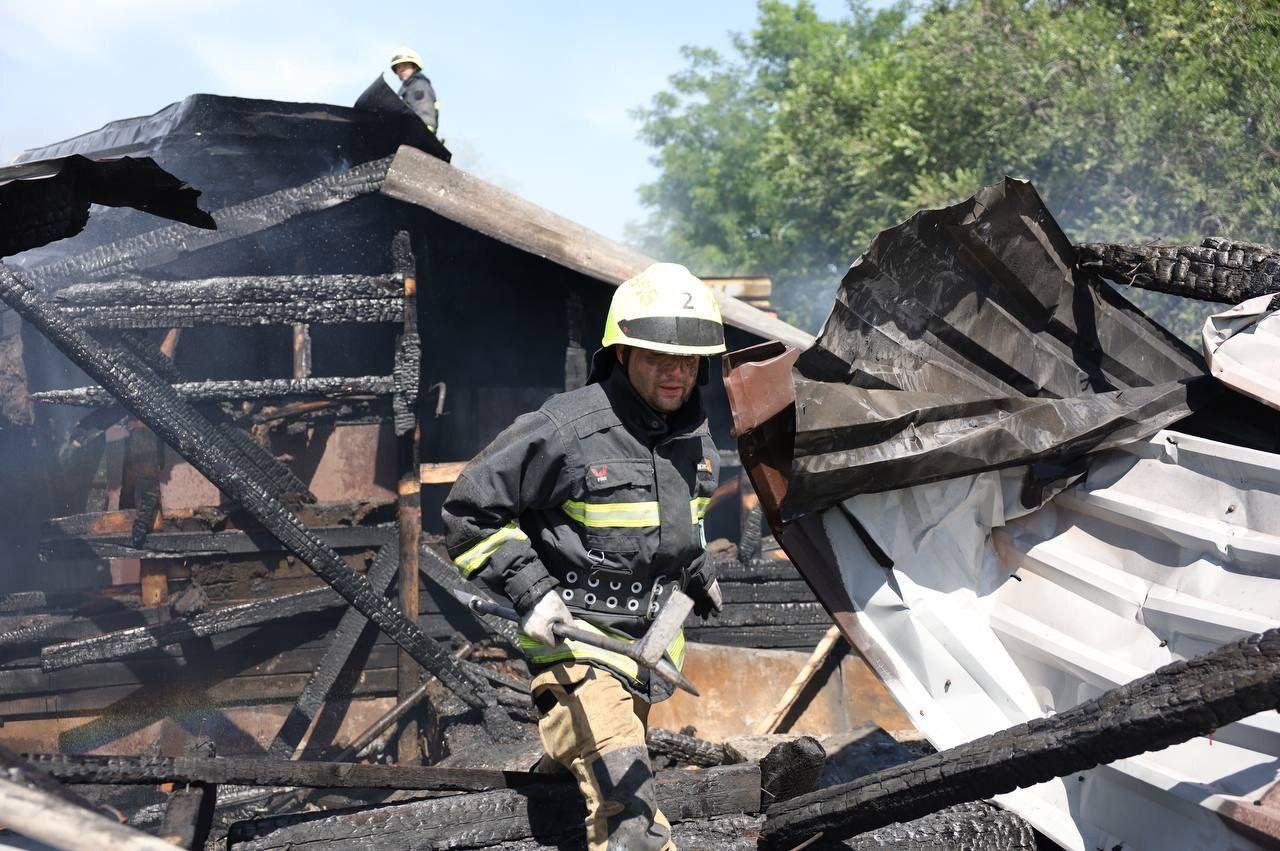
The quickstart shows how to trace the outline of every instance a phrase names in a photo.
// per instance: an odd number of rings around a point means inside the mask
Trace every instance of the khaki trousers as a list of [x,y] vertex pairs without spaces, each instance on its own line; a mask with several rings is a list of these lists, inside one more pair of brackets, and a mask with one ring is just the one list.
[[657,807],[645,736],[649,704],[635,697],[612,675],[588,665],[561,663],[535,676],[530,688],[540,715],[539,728],[541,741],[548,756],[568,770],[576,780],[587,805],[587,838],[589,851],[676,851],[677,846],[670,840],[671,825]]

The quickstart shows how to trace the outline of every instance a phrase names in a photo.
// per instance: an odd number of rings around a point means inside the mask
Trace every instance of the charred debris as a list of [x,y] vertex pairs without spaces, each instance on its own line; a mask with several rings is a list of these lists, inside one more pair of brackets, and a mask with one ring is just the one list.
[[[0,450],[11,478],[0,497],[8,568],[0,578],[0,823],[53,847],[406,848],[567,848],[581,842],[581,802],[567,777],[532,770],[541,749],[511,624],[460,607],[448,592],[467,585],[444,556],[435,526],[439,503],[464,462],[519,413],[585,378],[588,353],[614,286],[648,259],[450,167],[448,150],[374,84],[353,110],[196,96],[156,114],[32,152],[0,175],[0,300]],[[800,650],[798,670],[778,668],[754,735],[738,739],[653,727],[659,799],[683,848],[1045,848],[1028,821],[985,800],[1013,789],[1183,741],[1277,704],[1280,654],[1272,631],[1155,671],[1069,710],[940,752],[865,724],[907,733],[913,725],[882,686],[886,668],[859,636],[849,592],[829,569],[831,543],[814,529],[817,514],[857,494],[1026,464],[1026,503],[1038,504],[1093,453],[1143,438],[1224,398],[1198,358],[1105,287],[1082,288],[1075,311],[1032,318],[1065,342],[1051,352],[1000,351],[963,321],[966,291],[1007,300],[978,279],[933,289],[905,272],[920,257],[892,247],[886,234],[852,270],[818,341],[725,292],[732,369],[708,388],[718,445],[741,443],[707,521],[727,600],[724,616],[687,634],[710,647],[702,674],[726,691],[754,648]],[[1056,243],[1079,273],[1230,302],[1273,291],[1278,255],[1262,247],[1213,240],[1192,249],[1071,245]],[[767,736],[794,723],[825,695],[841,716],[825,739]],[[970,421],[965,452],[948,443],[956,418]],[[1009,181],[999,192],[1031,205],[1031,187]],[[1229,400],[1268,428],[1260,401]],[[873,420],[848,418],[854,395]],[[925,451],[898,451],[907,432]],[[91,203],[122,208],[89,217]]]

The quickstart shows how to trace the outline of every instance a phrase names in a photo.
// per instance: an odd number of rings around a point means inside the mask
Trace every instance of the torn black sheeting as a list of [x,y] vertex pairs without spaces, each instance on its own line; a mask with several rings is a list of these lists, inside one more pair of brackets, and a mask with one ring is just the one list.
[[881,491],[1037,461],[1066,462],[1085,454],[1143,438],[1196,410],[1217,391],[1199,356],[1109,288],[1095,273],[1075,269],[1075,251],[1029,182],[1007,179],[950,208],[920,212],[902,225],[880,233],[843,278],[835,304],[815,344],[797,360],[795,451],[781,515],[789,520],[860,493]]
[[0,256],[8,256],[80,233],[87,221],[90,204],[119,207],[131,207],[200,228],[217,229],[213,218],[196,204],[201,193],[145,157],[93,160],[77,154],[55,159],[36,161],[0,168]]

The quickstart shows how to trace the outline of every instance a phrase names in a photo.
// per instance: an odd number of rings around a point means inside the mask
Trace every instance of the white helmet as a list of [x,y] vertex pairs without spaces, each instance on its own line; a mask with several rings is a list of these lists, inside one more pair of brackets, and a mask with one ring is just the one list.
[[410,48],[406,47],[401,47],[394,52],[390,62],[390,67],[394,70],[395,66],[402,63],[411,63],[421,70],[423,66],[422,61],[418,54]]

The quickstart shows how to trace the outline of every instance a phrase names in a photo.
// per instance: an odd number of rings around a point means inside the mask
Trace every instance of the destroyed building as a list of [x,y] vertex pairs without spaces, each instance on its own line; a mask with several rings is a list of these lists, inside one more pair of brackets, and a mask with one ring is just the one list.
[[[116,805],[130,824],[187,847],[540,848],[574,842],[580,801],[560,778],[532,773],[527,681],[509,651],[510,625],[468,612],[447,593],[464,584],[439,548],[438,504],[463,463],[518,414],[581,382],[612,288],[650,260],[452,167],[440,141],[384,104],[376,82],[357,109],[195,96],[158,113],[32,152],[0,178],[0,222],[18,208],[51,212],[2,271],[3,458],[14,482],[2,494],[10,568],[0,575],[1,822],[52,838],[60,825],[75,824],[83,843],[146,839],[92,812]],[[712,425],[727,471],[707,520],[728,602],[719,620],[688,623],[689,674],[704,698],[677,697],[654,713],[649,749],[686,769],[659,773],[657,793],[683,847],[1244,847],[1263,847],[1280,833],[1271,803],[1280,661],[1274,606],[1278,416],[1265,362],[1274,330],[1270,297],[1213,320],[1212,368],[1104,284],[1124,264],[1166,288],[1201,287],[1232,303],[1267,290],[1279,261],[1260,247],[1206,244],[1211,263],[1195,254],[1070,244],[1028,184],[1009,181],[880,235],[844,278],[831,316],[816,340],[759,310],[760,281],[729,281],[758,305],[722,297],[731,354],[709,389]],[[731,740],[733,733],[788,729],[823,733],[829,754],[813,739]],[[924,735],[940,752],[918,758],[885,732]]]
[[[440,547],[440,503],[463,464],[513,419],[556,392],[583,384],[614,286],[651,260],[452,167],[441,143],[396,112],[196,95],[145,118],[121,120],[89,134],[25,153],[11,172],[15,192],[40,183],[31,169],[44,162],[87,199],[69,236],[6,259],[63,319],[155,372],[215,427],[228,452],[247,464],[314,537],[415,617],[427,639],[456,651],[496,638],[447,593],[460,579]],[[27,753],[180,755],[198,743],[222,756],[339,756],[389,708],[418,691],[422,672],[389,635],[369,627],[242,504],[59,352],[44,332],[4,312],[5,427],[0,434],[9,475],[29,486],[5,489],[3,536],[11,567],[0,575],[3,745]],[[774,727],[841,732],[869,723],[906,733],[908,722],[857,655],[835,651],[787,713],[774,712],[779,697],[831,623],[823,608],[769,537],[734,452],[724,385],[714,372],[706,395],[725,473],[705,522],[729,601],[720,619],[690,622],[688,669],[704,688],[704,701],[674,699],[654,713],[656,726],[695,726],[717,739],[754,729],[772,713]],[[129,204],[88,192],[97,171],[70,163],[143,162],[147,157],[198,190],[216,230],[162,222],[141,202],[88,213],[88,203]],[[745,278],[721,282],[729,346],[737,349],[771,339],[804,346],[810,337],[730,294],[738,290],[767,308],[767,281]],[[417,710],[375,742],[404,763],[451,756],[437,732],[416,735]],[[480,751],[452,754],[452,765],[486,766]],[[423,578],[406,584],[403,565],[413,562]],[[753,672],[745,681],[724,675],[734,665]],[[780,681],[776,691],[750,687],[759,678]]]

